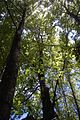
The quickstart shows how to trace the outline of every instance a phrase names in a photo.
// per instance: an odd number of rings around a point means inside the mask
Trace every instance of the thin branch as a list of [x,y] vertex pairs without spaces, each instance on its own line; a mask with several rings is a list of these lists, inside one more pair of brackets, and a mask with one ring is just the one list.
[[[65,95],[70,98],[72,99],[70,100],[74,99],[74,97],[69,95]],[[80,104],[80,101],[77,97],[76,99]]]
[[80,120],[80,111],[79,106],[77,102],[76,95],[75,97],[75,92],[74,92],[72,84],[70,80],[70,74],[68,72],[68,81],[70,85],[72,92],[73,97],[76,105],[76,107],[78,114],[79,120]]
[[53,101],[53,107],[55,107],[56,96],[56,92],[58,84],[59,84],[57,79],[54,92]]
[[37,90],[40,85],[38,85],[29,96],[26,100],[25,98],[25,101],[28,101]]
[[[22,15],[22,10],[21,10],[17,7],[16,6],[12,1],[10,1],[14,7],[15,7],[19,14],[21,13]],[[21,6],[20,8],[22,9]]]
[[8,4],[6,0],[4,0],[5,5],[8,12],[14,25],[16,28],[17,30],[17,27],[15,23],[11,13],[8,7]]
[[79,17],[72,12],[71,13],[65,5],[64,7],[66,10],[67,14],[71,17],[75,19],[75,20],[78,24],[79,26],[80,24],[80,17]]

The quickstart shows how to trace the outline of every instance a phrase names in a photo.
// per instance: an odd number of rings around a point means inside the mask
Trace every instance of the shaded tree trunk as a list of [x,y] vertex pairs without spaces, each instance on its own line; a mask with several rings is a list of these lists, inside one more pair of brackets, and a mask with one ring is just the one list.
[[41,80],[42,76],[41,74],[38,74],[38,77],[40,82],[41,94],[41,98],[43,110],[43,119],[46,120],[51,120],[53,117],[53,109],[52,104],[50,98],[49,92],[49,88],[47,87],[46,86],[44,80]]
[[2,80],[0,84],[0,120],[9,120],[11,108],[13,103],[14,92],[15,92],[16,81],[18,74],[18,64],[19,60],[18,62],[19,58],[20,46],[21,37],[24,25],[24,21],[26,9],[24,9],[23,12],[22,18],[16,31],[14,37],[11,49],[7,59],[6,67],[2,77]]
[[39,49],[39,68],[38,77],[40,85],[41,93],[41,94],[42,108],[43,106],[42,110],[43,108],[43,120],[51,120],[53,118],[54,114],[53,107],[50,99],[49,88],[46,86],[45,81],[44,73],[43,62],[43,58],[42,60],[43,54],[42,49],[43,48]]

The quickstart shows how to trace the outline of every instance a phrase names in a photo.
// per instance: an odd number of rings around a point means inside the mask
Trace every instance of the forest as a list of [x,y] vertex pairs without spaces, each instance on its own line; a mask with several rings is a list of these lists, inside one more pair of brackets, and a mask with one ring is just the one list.
[[0,120],[80,120],[80,0],[0,0]]

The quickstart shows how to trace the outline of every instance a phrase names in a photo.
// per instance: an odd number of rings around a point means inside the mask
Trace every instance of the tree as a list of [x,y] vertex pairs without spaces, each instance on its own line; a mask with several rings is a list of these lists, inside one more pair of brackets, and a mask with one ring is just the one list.
[[[15,89],[16,81],[18,73],[18,60],[20,48],[20,44],[22,32],[23,31],[25,14],[26,11],[25,6],[24,8],[21,20],[19,24],[17,29],[16,30],[13,40],[11,49],[9,54],[7,60],[6,66],[4,72],[2,76],[2,79],[0,83],[0,109],[1,107],[0,114],[0,118],[1,120],[5,119],[3,120],[8,120],[10,116],[10,113],[12,105],[13,98]],[[7,9],[9,13],[8,7],[8,5],[7,8]],[[6,6],[7,5],[7,1],[4,2],[6,2]]]
[[[0,103],[2,110],[1,108],[0,114],[2,114],[1,111],[5,111],[2,119],[9,119],[10,112],[11,110],[11,118],[15,120],[15,117],[20,117],[21,114],[28,113],[27,117],[23,119],[50,120],[54,119],[59,120],[68,120],[68,119],[72,120],[76,120],[80,119],[80,106],[79,104],[80,100],[79,81],[80,77],[79,75],[80,71],[79,58],[79,54],[76,54],[78,49],[79,52],[79,47],[77,48],[78,43],[79,39],[79,25],[75,18],[70,15],[75,13],[79,18],[79,13],[76,7],[79,8],[80,1],[62,1],[64,0],[54,1],[50,0],[50,1],[43,0],[43,1],[36,1],[29,0],[29,2],[25,1],[27,10],[26,12],[25,21],[23,32],[22,35],[22,29],[18,26],[21,24],[22,13],[20,16],[21,10],[25,9],[22,1],[10,2],[6,1],[6,7],[5,6],[1,9],[2,13],[6,13],[5,8],[8,10],[8,16],[4,14],[6,16],[1,18],[1,25],[3,29],[3,33],[1,33],[2,37],[1,46],[2,44],[1,51],[2,49],[1,57],[0,70],[4,71],[2,77],[0,85],[0,91],[0,99],[3,101]],[[9,34],[9,29],[3,37],[4,31],[4,27],[7,26],[7,22],[9,27],[11,23],[12,29],[12,34]],[[9,43],[9,38],[7,37],[9,45],[8,50],[6,46],[7,41],[4,46],[3,44],[4,40],[8,33],[11,40],[11,43]],[[12,42],[13,34],[15,34],[13,41],[18,40],[20,42]],[[8,56],[7,62],[3,61],[3,57],[6,61],[6,53]],[[4,109],[4,105],[10,105],[10,107],[5,107],[5,109],[9,109],[5,110]],[[15,14],[11,8],[13,6]],[[19,49],[19,46],[21,42],[21,49]],[[18,54],[20,58],[18,62]],[[13,105],[11,104],[13,99]],[[14,64],[9,64],[12,62]],[[8,73],[8,78],[6,77]],[[4,115],[9,113],[9,115]],[[16,24],[13,22],[16,21]],[[18,30],[21,30],[19,33]],[[5,24],[3,24],[4,22],[5,20]],[[11,49],[10,51],[9,53],[9,49]],[[8,100],[6,103],[6,99]],[[2,3],[4,6],[3,2]],[[15,90],[15,95],[14,93]],[[11,44],[12,43],[12,47]]]

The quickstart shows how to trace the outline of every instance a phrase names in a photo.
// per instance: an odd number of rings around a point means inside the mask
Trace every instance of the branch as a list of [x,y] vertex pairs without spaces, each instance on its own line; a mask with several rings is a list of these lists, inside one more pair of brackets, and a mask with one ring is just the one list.
[[[20,8],[16,7],[16,5],[11,1],[10,1],[14,7],[15,7],[19,14],[22,14],[22,10],[18,9]],[[21,6],[19,7],[22,9]]]
[[55,107],[56,96],[56,92],[58,83],[58,79],[56,82],[54,93],[53,101],[52,105],[53,103],[53,107]]
[[40,85],[38,85],[29,96],[26,100],[25,98],[25,101],[29,100],[31,97],[37,90]]
[[70,74],[68,72],[68,81],[72,91],[72,93],[75,103],[78,114],[79,120],[80,120],[80,111],[79,107],[75,94],[72,84],[70,80]]
[[15,23],[11,13],[8,7],[8,4],[6,0],[4,0],[5,5],[8,12],[14,25],[16,28],[17,30],[17,27]]
[[69,11],[66,6],[64,6],[68,15],[73,18],[75,19],[75,20],[78,24],[79,26],[80,24],[80,17],[79,17],[72,12]]

